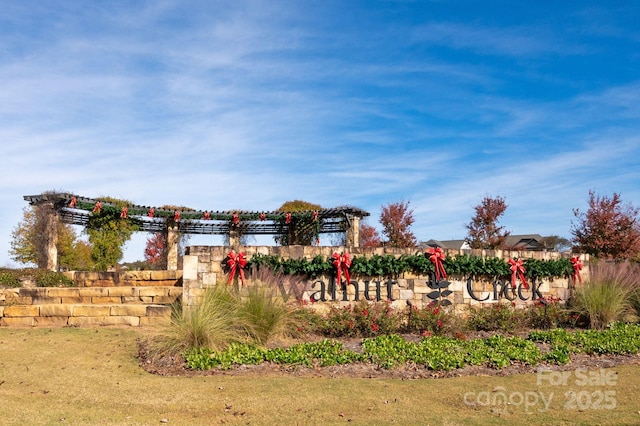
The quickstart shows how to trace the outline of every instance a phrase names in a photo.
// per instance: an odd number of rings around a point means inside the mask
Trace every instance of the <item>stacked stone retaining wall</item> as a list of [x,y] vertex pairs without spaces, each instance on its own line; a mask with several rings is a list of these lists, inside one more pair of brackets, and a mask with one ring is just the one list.
[[79,287],[29,287],[0,289],[0,326],[93,326],[116,325],[141,326],[165,324],[170,320],[172,304],[182,297],[181,271],[137,271],[135,272],[84,272],[66,273]]

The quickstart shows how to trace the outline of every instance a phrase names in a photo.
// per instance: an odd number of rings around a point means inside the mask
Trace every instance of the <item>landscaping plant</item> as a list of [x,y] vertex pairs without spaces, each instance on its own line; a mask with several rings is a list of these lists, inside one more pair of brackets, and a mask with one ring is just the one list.
[[590,328],[603,329],[618,321],[638,320],[632,304],[634,292],[640,287],[640,279],[638,267],[627,262],[617,263],[601,261],[600,263],[591,266],[590,280],[582,284],[578,284],[574,292],[571,302],[571,307],[575,312],[588,318]]

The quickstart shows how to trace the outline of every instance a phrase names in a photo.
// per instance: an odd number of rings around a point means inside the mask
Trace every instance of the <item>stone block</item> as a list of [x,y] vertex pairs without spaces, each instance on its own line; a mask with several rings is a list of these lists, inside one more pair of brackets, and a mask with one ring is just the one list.
[[35,317],[2,317],[0,320],[0,325],[3,326],[26,327],[32,327],[36,325]]
[[116,297],[102,296],[100,297],[92,297],[91,299],[92,303],[97,305],[102,304],[118,304],[122,303],[122,301],[120,297]]
[[37,305],[12,305],[8,306],[5,306],[4,313],[3,312],[4,317],[35,317],[39,316],[39,311],[40,307]]
[[87,296],[83,297],[78,296],[80,297],[62,297],[60,303],[65,304],[91,304],[92,300],[92,298]]
[[152,287],[144,287],[139,289],[139,296],[149,296],[153,297],[162,296],[167,296],[170,290],[166,287],[158,287],[154,286]]
[[217,274],[212,272],[202,273],[202,286],[205,287],[213,287],[217,285]]
[[20,297],[27,297],[34,298],[36,297],[43,298],[47,296],[47,289],[45,288],[20,288],[18,293]]
[[407,289],[408,287],[408,280],[406,279],[397,279],[397,286],[402,289]]
[[172,304],[178,298],[174,296],[155,296],[152,303],[157,304],[161,304],[165,305]]
[[142,301],[140,297],[138,296],[124,296],[121,298],[123,304],[140,303],[142,303]]
[[126,297],[137,296],[138,292],[136,288],[131,286],[132,287],[112,287],[108,288],[108,296],[111,297]]
[[110,306],[106,305],[75,305],[72,312],[74,317],[95,317],[106,316],[110,315]]
[[169,317],[157,316],[149,316],[145,317],[140,317],[139,322],[139,326],[155,327],[162,326],[166,326],[170,324],[171,320],[170,315]]
[[80,288],[79,291],[79,296],[84,297],[97,297],[108,296],[108,288]]
[[105,325],[105,319],[108,316],[76,316],[72,317],[69,317],[68,322],[68,326],[94,326]]
[[147,311],[147,305],[128,304],[126,305],[121,305],[111,306],[110,311],[110,316],[142,316],[146,315]]
[[171,308],[170,306],[162,305],[149,305],[147,306],[146,307],[146,316],[151,317],[170,317],[171,315]]
[[46,305],[40,305],[39,315],[42,317],[67,317],[72,316],[73,308],[74,305],[66,304],[58,304],[56,305],[50,304]]
[[407,289],[400,289],[399,292],[399,299],[404,300],[411,300],[414,298],[414,294],[413,290]]
[[153,297],[149,296],[140,296],[139,298],[140,302],[145,304],[149,304],[153,303]]
[[32,304],[36,305],[53,304],[58,304],[62,303],[62,298],[58,297],[52,297],[54,298],[48,297],[36,297],[32,298]]
[[0,306],[0,317],[4,316],[4,306]]
[[80,292],[80,288],[47,288],[47,297],[78,297]]
[[65,316],[55,317],[57,316],[49,317],[44,317],[40,316],[42,317],[35,318],[35,325],[42,327],[64,327],[68,325],[69,316]]
[[126,325],[138,327],[140,324],[140,317],[136,316],[111,316],[103,318],[105,319],[102,325]]

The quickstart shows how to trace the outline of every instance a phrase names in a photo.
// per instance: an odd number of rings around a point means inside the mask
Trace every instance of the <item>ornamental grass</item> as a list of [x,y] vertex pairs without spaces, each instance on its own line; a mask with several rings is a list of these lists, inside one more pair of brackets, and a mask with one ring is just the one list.
[[208,348],[214,350],[220,350],[226,348],[229,343],[235,341],[244,341],[247,334],[247,326],[238,314],[239,310],[239,300],[226,286],[220,285],[205,292],[199,305],[182,308],[178,303],[174,305],[170,324],[161,330],[152,340],[153,346],[156,352],[163,355],[176,355],[190,349]]
[[575,289],[571,302],[571,308],[579,314],[584,315],[588,318],[590,328],[597,329],[603,329],[618,321],[636,321],[638,317],[633,305],[634,297],[637,297],[637,292],[640,288],[640,279],[638,266],[627,262],[621,263],[604,262],[591,266],[591,276],[590,281],[586,282]]

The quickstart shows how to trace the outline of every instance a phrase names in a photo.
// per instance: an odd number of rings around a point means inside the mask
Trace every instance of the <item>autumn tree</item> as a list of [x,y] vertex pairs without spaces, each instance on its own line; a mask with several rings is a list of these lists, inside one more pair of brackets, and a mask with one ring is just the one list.
[[545,236],[542,241],[546,249],[558,252],[562,252],[570,249],[572,245],[570,240],[566,238],[555,235]]
[[154,269],[166,269],[167,265],[167,261],[166,232],[156,232],[147,238],[144,254],[145,259]]
[[127,218],[121,217],[121,208],[128,207],[133,203],[125,200],[121,200],[109,197],[105,197],[100,199],[114,206],[114,208],[103,208],[102,210],[94,212],[90,217],[85,231],[88,235],[92,249],[91,254],[96,270],[103,271],[114,266],[122,259],[124,246],[138,228],[136,224]]
[[371,248],[375,247],[379,247],[383,244],[381,238],[375,227],[362,222],[360,223],[359,238],[359,247],[367,247]]
[[286,202],[276,211],[286,213],[305,212],[309,212],[309,216],[298,216],[292,217],[288,227],[288,232],[284,232],[285,227],[283,222],[283,233],[274,237],[275,242],[280,245],[313,245],[317,237],[317,232],[319,228],[318,219],[314,221],[312,212],[322,210],[322,206],[305,201],[297,200]]
[[389,247],[408,248],[417,247],[417,240],[410,228],[414,222],[413,214],[413,210],[409,208],[410,202],[403,202],[391,203],[382,207],[380,218],[380,222],[383,228],[382,232],[388,239],[386,243]]
[[507,205],[504,198],[499,196],[495,197],[485,196],[482,200],[480,204],[475,207],[475,214],[470,223],[466,225],[468,231],[467,238],[472,249],[494,249],[503,248],[506,238],[510,233],[504,230],[504,226],[498,226],[498,220],[505,212]]
[[575,208],[573,212],[577,222],[572,222],[571,232],[573,236],[572,240],[580,251],[601,258],[610,258],[618,260],[631,258],[637,256],[640,251],[640,225],[638,221],[639,210],[630,204],[623,205],[620,195],[616,193],[611,197],[596,195],[593,191],[589,191],[589,208],[585,213]]
[[58,221],[50,221],[47,215],[54,214],[47,206],[36,205],[23,208],[23,218],[13,230],[11,236],[9,255],[16,262],[27,265],[31,264],[41,268],[47,268],[47,235],[51,235],[47,228],[51,223],[55,223],[57,238],[56,245],[58,266],[65,270],[90,270],[93,264],[87,256],[87,243],[79,239],[72,226]]

